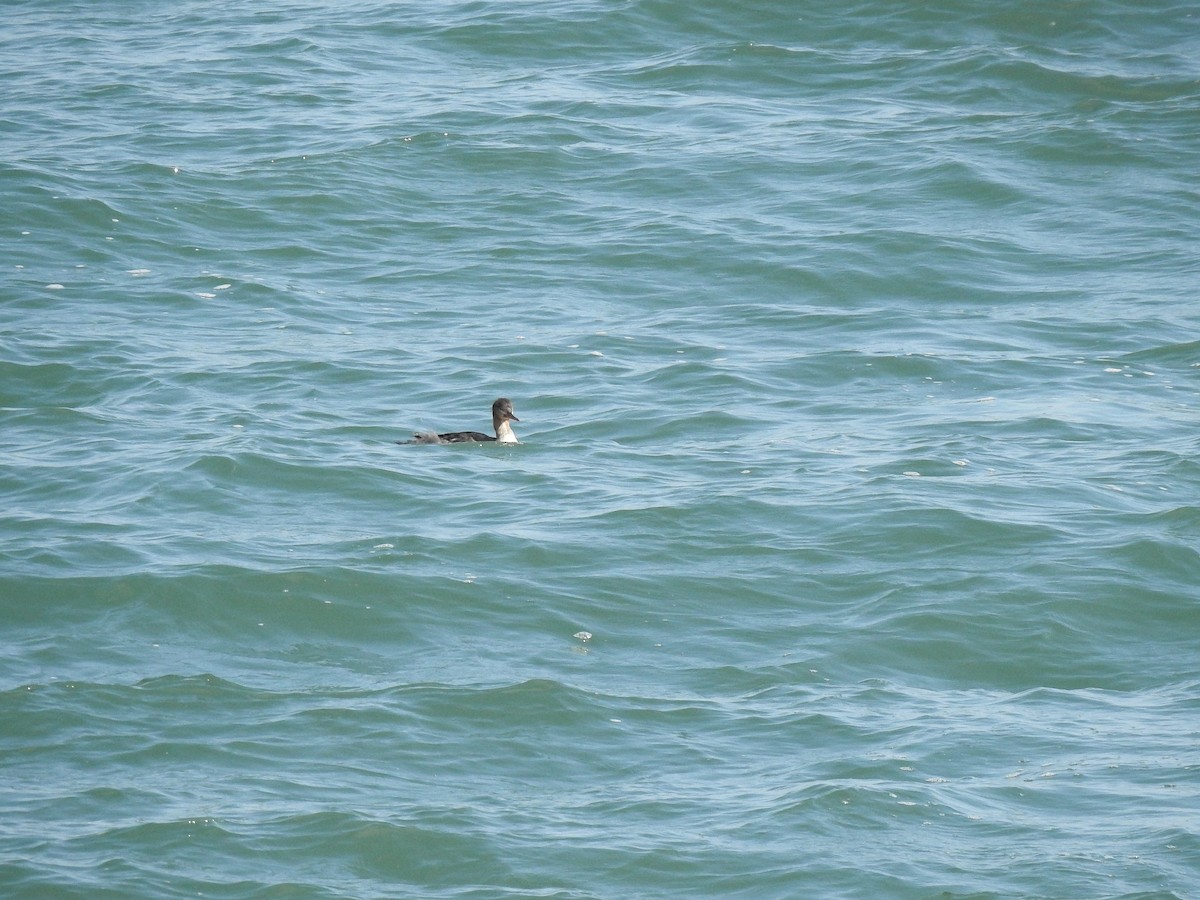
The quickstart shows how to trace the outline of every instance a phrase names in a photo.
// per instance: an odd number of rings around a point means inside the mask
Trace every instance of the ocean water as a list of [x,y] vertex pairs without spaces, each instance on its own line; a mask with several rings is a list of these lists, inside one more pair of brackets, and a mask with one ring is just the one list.
[[[0,896],[18,898],[1146,898],[1200,897],[1200,8],[1126,0],[684,4],[652,0],[178,3],[5,0],[0,18]],[[513,398],[520,445],[399,446],[417,429],[484,429],[497,396]]]

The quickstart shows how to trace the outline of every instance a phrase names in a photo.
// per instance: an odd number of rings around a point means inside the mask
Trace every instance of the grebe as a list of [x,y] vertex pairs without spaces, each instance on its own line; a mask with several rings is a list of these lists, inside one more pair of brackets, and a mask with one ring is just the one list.
[[511,400],[507,398],[499,398],[492,405],[492,417],[495,437],[475,431],[451,432],[447,433],[417,432],[412,440],[396,442],[400,444],[445,444],[465,442],[495,442],[513,444],[518,443],[517,438],[510,424],[513,421],[520,421],[514,412]]

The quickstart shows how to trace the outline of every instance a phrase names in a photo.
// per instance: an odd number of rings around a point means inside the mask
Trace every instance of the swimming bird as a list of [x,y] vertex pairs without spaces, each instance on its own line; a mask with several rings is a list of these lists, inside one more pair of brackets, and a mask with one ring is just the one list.
[[402,444],[446,444],[466,442],[494,442],[514,444],[519,442],[509,422],[521,420],[514,414],[512,402],[507,398],[499,398],[492,405],[492,418],[495,437],[479,432],[473,431],[451,432],[446,433],[416,432],[413,440],[396,442]]

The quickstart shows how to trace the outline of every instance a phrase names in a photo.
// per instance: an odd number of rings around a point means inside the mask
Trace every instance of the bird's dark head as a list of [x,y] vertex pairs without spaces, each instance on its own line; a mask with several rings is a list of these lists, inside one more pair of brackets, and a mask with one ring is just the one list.
[[513,411],[513,406],[511,400],[507,398],[499,398],[492,405],[493,417],[496,421],[520,421]]

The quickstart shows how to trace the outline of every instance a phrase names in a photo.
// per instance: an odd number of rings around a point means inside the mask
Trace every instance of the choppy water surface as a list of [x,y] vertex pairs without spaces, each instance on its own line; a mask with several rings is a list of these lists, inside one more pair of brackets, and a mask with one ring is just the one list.
[[[1196,250],[1200,242],[1200,11],[1138,4],[740,4],[534,3],[6,3],[0,11],[0,422],[0,894],[16,897],[1191,897],[1200,892],[1200,350]],[[503,394],[520,415],[518,446],[397,446],[416,429],[486,429],[489,404]]]

